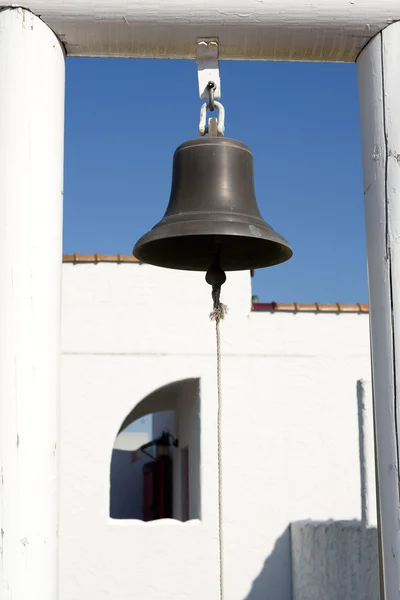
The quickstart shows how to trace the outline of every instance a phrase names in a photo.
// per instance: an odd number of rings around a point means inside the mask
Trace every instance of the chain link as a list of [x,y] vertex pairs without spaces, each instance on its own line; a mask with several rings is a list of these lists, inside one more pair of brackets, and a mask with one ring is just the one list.
[[216,86],[214,82],[210,81],[207,86],[207,89],[209,93],[209,102],[207,106],[207,107],[212,113],[215,109],[215,98],[214,100]]
[[[217,126],[218,136],[222,137],[225,132],[225,110],[223,106],[220,102],[214,100],[214,108],[218,110]],[[208,132],[208,128],[206,124],[207,110],[208,103],[202,103],[204,104],[201,106],[200,113],[199,132],[200,136],[205,136]]]

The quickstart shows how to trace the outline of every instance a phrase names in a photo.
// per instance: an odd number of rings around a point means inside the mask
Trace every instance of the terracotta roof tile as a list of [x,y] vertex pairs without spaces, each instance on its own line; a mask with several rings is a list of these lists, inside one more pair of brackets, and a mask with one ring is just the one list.
[[72,254],[63,254],[63,263],[97,263],[101,262],[116,263],[139,263],[140,261],[131,255],[124,255],[120,254],[116,255],[104,255],[96,253],[97,254],[80,254],[76,253]]
[[359,303],[357,304],[344,304],[340,303],[328,304],[313,303],[309,304],[293,303],[286,304],[273,302],[269,303],[262,303],[256,302],[252,304],[252,310],[258,312],[291,312],[295,313],[300,312],[310,312],[333,313],[368,313],[369,311],[368,305]]

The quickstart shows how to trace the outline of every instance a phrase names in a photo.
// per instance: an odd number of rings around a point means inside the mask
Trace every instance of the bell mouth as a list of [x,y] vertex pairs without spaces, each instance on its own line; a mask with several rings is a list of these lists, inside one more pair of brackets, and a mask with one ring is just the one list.
[[141,262],[165,268],[193,271],[207,271],[211,265],[217,252],[220,266],[224,271],[235,271],[256,269],[273,266],[284,262],[291,258],[293,253],[287,241],[266,224],[252,225],[237,222],[231,223],[231,232],[225,224],[225,231],[221,232],[221,223],[207,221],[206,228],[207,234],[198,234],[199,221],[169,224],[167,233],[161,224],[143,236],[137,243],[133,251],[134,256]]

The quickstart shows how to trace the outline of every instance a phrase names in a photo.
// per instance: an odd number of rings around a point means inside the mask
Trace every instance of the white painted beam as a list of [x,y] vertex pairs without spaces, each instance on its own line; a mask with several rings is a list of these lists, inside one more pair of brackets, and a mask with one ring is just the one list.
[[7,9],[0,12],[0,533],[0,600],[55,600],[58,596],[58,458],[61,303],[64,82],[65,70],[63,49],[53,32],[37,17],[23,9]]
[[358,60],[359,90],[361,121],[368,262],[372,353],[373,368],[375,432],[378,473],[381,538],[382,546],[382,581],[384,585],[386,600],[400,600],[400,495],[399,491],[400,411],[400,167],[400,22],[387,28],[374,38],[362,52]]
[[196,58],[196,42],[199,37],[219,37],[221,59],[256,59],[318,61],[354,61],[362,48],[373,36],[388,25],[400,19],[400,0],[261,0],[148,0],[26,0],[23,5],[44,19],[66,45],[68,54],[78,56],[117,56],[175,58]]

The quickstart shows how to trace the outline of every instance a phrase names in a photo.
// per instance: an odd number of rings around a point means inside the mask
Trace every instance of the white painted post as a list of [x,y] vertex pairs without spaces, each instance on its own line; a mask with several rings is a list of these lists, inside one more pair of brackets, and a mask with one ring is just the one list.
[[400,546],[399,441],[400,361],[400,23],[395,23],[385,29],[369,42],[358,59],[359,93],[361,120],[368,262],[372,353],[374,391],[375,435],[378,470],[382,567],[382,580],[386,600],[400,600]]
[[63,48],[54,34],[40,19],[24,9],[13,8],[0,11],[0,535],[0,600],[55,600],[58,596],[58,452],[61,306],[63,151],[65,65]]

